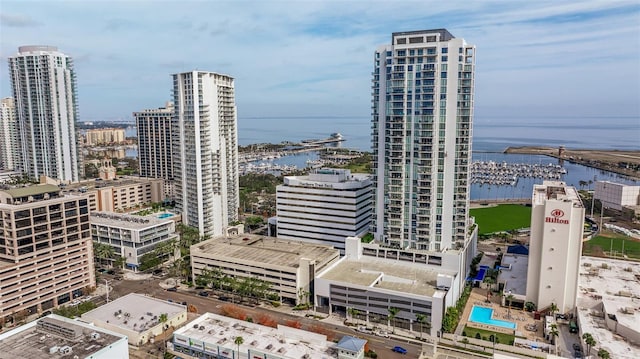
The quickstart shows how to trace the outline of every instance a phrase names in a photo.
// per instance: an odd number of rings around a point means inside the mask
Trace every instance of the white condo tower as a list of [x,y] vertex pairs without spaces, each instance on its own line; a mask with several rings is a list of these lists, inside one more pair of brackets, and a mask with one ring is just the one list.
[[470,185],[469,178],[470,168],[474,94],[475,46],[455,37],[445,29],[392,33],[392,44],[379,47],[375,53],[372,92],[372,124],[375,207],[372,227],[377,241],[399,248],[438,251],[463,248],[467,239]]
[[79,180],[76,124],[78,116],[77,108],[76,79],[72,59],[52,46],[22,46],[16,55],[10,56],[8,60],[13,94],[15,101],[15,111],[20,130],[21,170],[37,180],[42,175],[68,182]]
[[182,219],[185,224],[198,229],[201,235],[210,237],[222,235],[225,227],[238,218],[239,191],[238,177],[237,128],[234,82],[232,77],[211,72],[193,71],[173,75],[173,94],[175,110],[173,125],[173,176],[175,181],[176,201],[176,208],[182,215]]

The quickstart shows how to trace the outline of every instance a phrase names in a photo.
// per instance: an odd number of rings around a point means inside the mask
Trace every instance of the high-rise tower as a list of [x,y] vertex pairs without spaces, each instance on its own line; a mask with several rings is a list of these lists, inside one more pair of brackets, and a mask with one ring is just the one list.
[[392,246],[435,251],[461,248],[467,239],[469,198],[469,166],[471,159],[471,145],[474,91],[475,47],[454,36],[445,29],[392,33],[392,44],[379,47],[375,53],[372,92],[373,177],[375,196],[373,227],[377,240]]
[[78,115],[77,109],[76,81],[72,58],[60,52],[56,47],[46,46],[22,46],[16,55],[9,57],[9,66],[16,113],[20,129],[20,151],[22,155],[22,170],[36,179],[44,175],[64,181],[77,181],[79,176],[78,169],[78,157],[76,123]]
[[174,112],[174,107],[172,102],[167,102],[166,106],[158,109],[146,109],[140,112],[134,112],[133,114],[136,120],[137,136],[138,142],[138,152],[139,172],[141,177],[160,178],[164,179],[164,185],[165,197],[174,198],[173,183],[172,132],[172,123]]
[[239,198],[237,141],[237,121],[233,78],[212,72],[192,71],[173,75],[173,92],[175,111],[173,126],[173,174],[175,182],[176,200],[176,209],[182,213],[182,219],[185,224],[197,228],[201,235],[214,236],[222,235],[229,222],[237,221]]
[[17,120],[15,114],[14,98],[3,98],[0,103],[0,169],[8,170],[6,169],[14,170],[19,168],[21,163],[19,147],[19,129]]

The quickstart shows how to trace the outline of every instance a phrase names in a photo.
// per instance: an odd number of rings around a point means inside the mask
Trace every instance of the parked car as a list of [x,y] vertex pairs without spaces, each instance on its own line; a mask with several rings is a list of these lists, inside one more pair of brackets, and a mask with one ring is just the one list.
[[111,269],[107,270],[106,273],[110,275],[114,275],[115,273],[115,271]]
[[208,297],[209,295],[210,294],[206,291],[202,291],[197,294],[204,297]]
[[220,296],[218,299],[222,301],[230,301],[230,298],[225,296]]
[[383,330],[379,330],[374,332],[374,334],[377,336],[388,338],[389,338],[389,333],[387,331]]
[[372,334],[372,330],[368,328],[365,326],[359,326],[357,329],[358,332],[366,333],[368,334]]
[[583,356],[582,351],[575,351],[574,354],[574,358],[579,358],[577,359],[583,358]]
[[184,300],[181,304],[186,306],[187,304],[186,300],[185,302]]
[[573,343],[572,347],[574,351],[580,351],[582,350],[581,345],[577,343]]
[[175,287],[170,287],[172,288],[168,288],[167,291],[173,292],[177,292],[177,288]]
[[400,346],[394,346],[391,351],[402,354],[406,354],[407,352],[408,351],[404,348]]

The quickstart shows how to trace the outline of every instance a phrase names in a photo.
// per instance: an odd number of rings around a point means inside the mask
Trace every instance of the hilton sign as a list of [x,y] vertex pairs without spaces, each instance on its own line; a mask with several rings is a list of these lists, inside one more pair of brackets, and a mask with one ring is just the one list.
[[550,223],[569,224],[569,220],[567,219],[561,219],[563,218],[565,214],[562,210],[558,209],[555,209],[551,211],[551,217],[545,217],[545,223]]

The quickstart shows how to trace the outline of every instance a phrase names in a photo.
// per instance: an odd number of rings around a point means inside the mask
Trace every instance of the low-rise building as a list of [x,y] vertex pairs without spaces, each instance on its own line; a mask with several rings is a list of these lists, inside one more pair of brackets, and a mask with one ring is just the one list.
[[179,238],[175,231],[175,223],[171,218],[170,214],[164,213],[141,216],[103,212],[92,212],[90,217],[91,227],[91,234],[94,242],[108,245],[114,248],[114,253],[125,258],[125,265],[131,269],[136,270],[140,264],[140,259],[143,255],[152,251],[161,243]]
[[419,326],[418,315],[425,315],[422,331],[435,336],[440,330],[446,308],[455,305],[460,290],[458,278],[460,274],[458,269],[459,253],[430,252],[394,249],[382,247],[375,244],[364,244],[356,237],[346,239],[346,255],[319,273],[316,278],[314,290],[316,310],[324,312],[338,312],[345,315],[350,308],[357,310],[367,322],[389,325],[388,318],[391,308],[397,308],[393,325],[418,332]]
[[90,232],[88,200],[85,196],[69,195],[63,196],[56,185],[36,185],[0,191],[0,253],[0,318],[5,324],[55,307],[83,294],[88,289],[95,286],[95,272],[93,258],[93,249]]
[[52,314],[26,324],[0,335],[0,358],[56,358],[101,359],[129,359],[127,336],[107,330],[79,321]]
[[640,296],[640,272],[636,262],[582,256],[579,271],[579,288],[577,300],[577,316],[578,332],[580,339],[584,333],[590,333],[597,343],[591,349],[592,356],[602,349],[608,350],[611,358],[631,359],[640,358],[640,308],[637,303]]
[[299,304],[302,299],[300,293],[305,292],[311,293],[313,289],[313,280],[316,274],[339,259],[339,251],[330,246],[312,244],[247,234],[216,237],[192,246],[190,251],[193,280],[205,270],[218,269],[227,275],[239,278],[255,278],[260,279],[270,284],[270,290],[278,294],[281,300]]
[[81,316],[82,320],[102,328],[127,336],[129,344],[136,346],[145,344],[151,339],[163,333],[171,327],[177,328],[187,321],[187,310],[186,306],[135,293],[130,293],[84,314]]
[[595,184],[594,198],[602,203],[605,208],[611,208],[620,211],[622,211],[624,207],[640,205],[640,186],[636,186],[606,181],[597,181]]
[[[277,329],[210,313],[206,313],[174,332],[173,339],[169,346],[169,352],[181,358],[246,358],[287,359],[338,358],[338,349],[334,343],[327,340],[327,336],[299,329],[278,325]],[[242,337],[242,343],[236,344],[235,338]],[[349,358],[359,358],[354,356]]]
[[346,237],[362,236],[368,232],[371,220],[372,204],[372,191],[370,175],[366,174],[351,174],[350,170],[325,168],[316,170],[306,176],[288,176],[284,178],[284,183],[278,186],[276,195],[277,207],[277,237],[283,239],[304,241],[310,243],[332,245],[344,254],[344,241]]

